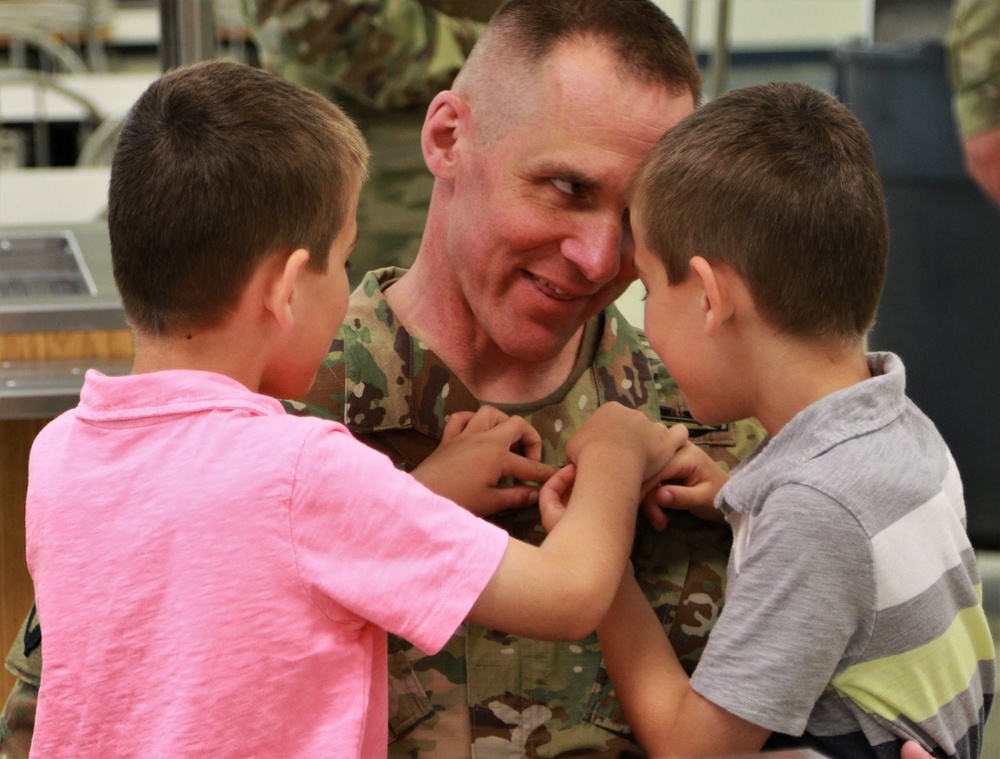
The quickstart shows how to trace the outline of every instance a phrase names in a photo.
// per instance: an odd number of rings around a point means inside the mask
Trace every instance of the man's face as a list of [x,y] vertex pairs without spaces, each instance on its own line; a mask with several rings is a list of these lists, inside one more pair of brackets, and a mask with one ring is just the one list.
[[456,176],[447,243],[450,265],[474,323],[474,331],[503,353],[520,360],[546,360],[560,354],[587,319],[614,300],[633,278],[630,237],[622,231],[628,183],[642,160],[661,135],[693,110],[691,94],[671,95],[662,86],[622,80],[615,71],[617,61],[611,52],[595,44],[562,44],[541,67],[536,86],[525,93],[525,117],[503,131],[494,143],[466,145]]

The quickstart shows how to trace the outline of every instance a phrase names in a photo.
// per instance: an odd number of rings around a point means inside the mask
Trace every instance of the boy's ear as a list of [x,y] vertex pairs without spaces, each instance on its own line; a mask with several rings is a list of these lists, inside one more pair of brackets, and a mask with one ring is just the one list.
[[264,306],[274,317],[281,329],[289,329],[294,323],[294,315],[293,306],[296,296],[296,292],[299,279],[309,259],[309,252],[301,247],[286,257],[282,264],[280,253],[277,259],[277,263],[272,269],[270,280],[264,294]]
[[451,90],[445,90],[435,96],[428,108],[421,135],[422,149],[426,164],[435,177],[447,180],[453,178],[456,161],[456,146],[459,135],[469,124],[470,109],[461,97]]
[[709,337],[717,337],[723,325],[733,316],[735,309],[735,301],[730,280],[732,273],[728,267],[714,266],[701,256],[693,256],[690,260],[691,274],[700,281],[702,290],[702,306],[704,318],[705,334]]

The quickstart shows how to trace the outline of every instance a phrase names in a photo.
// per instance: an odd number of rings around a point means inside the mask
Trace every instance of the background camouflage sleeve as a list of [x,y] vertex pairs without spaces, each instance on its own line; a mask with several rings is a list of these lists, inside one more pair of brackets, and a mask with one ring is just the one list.
[[0,755],[5,759],[20,759],[28,757],[34,726],[41,667],[40,627],[33,607],[21,628],[6,660],[6,667],[17,679],[5,705],[0,721]]
[[1000,126],[1000,0],[957,0],[954,6],[948,41],[950,46],[953,81],[955,89],[955,109],[962,137],[968,137]]
[[481,32],[491,11],[499,4],[497,0],[460,0],[429,2],[413,0],[243,0],[245,13],[255,34],[266,67],[328,96],[343,96],[380,111],[427,104],[438,91],[448,88]]

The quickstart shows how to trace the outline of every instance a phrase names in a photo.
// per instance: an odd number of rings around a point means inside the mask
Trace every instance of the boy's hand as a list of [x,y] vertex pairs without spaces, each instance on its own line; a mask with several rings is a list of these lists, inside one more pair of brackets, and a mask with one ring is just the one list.
[[575,465],[569,464],[556,472],[542,487],[539,496],[539,506],[542,525],[546,533],[550,533],[565,512],[571,495],[576,473]]
[[[487,516],[501,511],[528,506],[538,502],[538,488],[530,485],[497,486],[502,479],[508,477],[527,482],[544,482],[556,471],[555,467],[541,463],[541,437],[522,417],[511,417],[490,406],[484,406],[474,413],[464,412],[452,415],[443,431],[441,445],[412,472],[413,476],[431,490],[459,504],[478,516]],[[512,451],[517,446],[525,452],[524,457]]]
[[664,510],[686,510],[701,518],[713,521],[724,521],[723,514],[714,507],[715,496],[728,479],[728,474],[700,448],[688,441],[673,457],[658,477],[658,483],[671,483],[653,487],[643,498],[641,510],[655,529],[662,530],[667,526],[668,517]]
[[658,422],[653,422],[639,411],[627,408],[614,401],[600,406],[570,440],[567,447],[567,457],[570,463],[579,464],[581,458],[588,449],[598,452],[602,446],[619,452],[624,451],[632,452],[643,465],[642,490],[643,495],[663,479],[661,475],[676,451],[686,443],[688,438],[687,430],[682,424],[668,428]]

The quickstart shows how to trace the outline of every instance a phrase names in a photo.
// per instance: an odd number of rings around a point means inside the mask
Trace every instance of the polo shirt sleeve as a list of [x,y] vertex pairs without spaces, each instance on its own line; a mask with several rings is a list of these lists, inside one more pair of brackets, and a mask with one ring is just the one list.
[[388,458],[357,441],[342,425],[327,422],[318,425],[301,448],[290,506],[290,534],[299,574],[307,593],[334,621],[361,625],[366,620],[410,641],[429,654],[439,650],[459,626],[495,572],[509,540],[507,533],[425,488],[410,475],[396,469]]
[[694,690],[731,713],[773,731],[793,735],[803,734],[812,709],[837,671],[865,648],[874,624],[875,583],[870,545],[862,526],[837,502],[810,487],[794,484],[778,488],[768,498],[760,513],[752,518],[746,553],[734,577],[732,569],[725,605],[691,681]]

